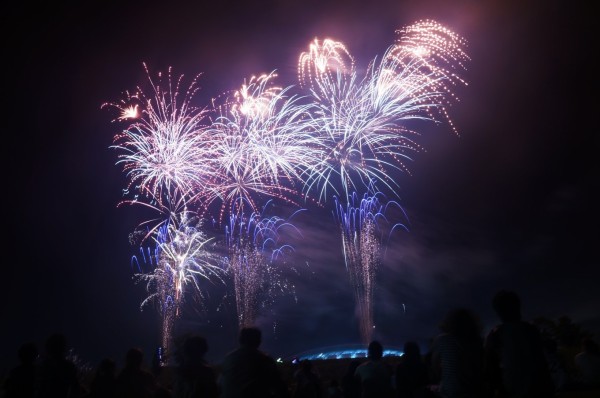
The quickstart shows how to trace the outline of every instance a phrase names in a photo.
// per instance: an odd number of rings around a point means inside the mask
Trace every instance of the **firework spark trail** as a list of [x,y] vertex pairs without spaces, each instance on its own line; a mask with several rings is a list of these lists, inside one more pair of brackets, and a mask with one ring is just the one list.
[[[395,201],[387,201],[380,192],[372,191],[363,195],[359,202],[357,193],[352,194],[350,199],[344,204],[334,197],[336,210],[334,215],[341,230],[343,251],[347,269],[354,291],[360,335],[363,343],[368,344],[371,340],[374,327],[372,306],[374,289],[376,282],[376,272],[381,259],[381,250],[386,241],[396,229],[401,228],[407,230],[405,224],[399,223],[391,225],[385,213],[390,206],[395,206],[406,216],[400,205]],[[388,229],[388,238],[384,241],[385,229]],[[373,183],[370,188],[374,189]]]
[[[218,262],[209,245],[212,239],[208,239],[202,229],[202,223],[188,212],[184,211],[178,215],[174,215],[161,226],[153,237],[156,247],[153,252],[148,252],[148,260],[155,265],[152,272],[140,273],[136,274],[138,281],[145,281],[149,295],[141,304],[141,308],[152,303],[156,303],[162,318],[162,344],[168,354],[172,337],[174,322],[180,315],[181,307],[186,297],[190,294],[201,304],[204,296],[198,280],[218,280],[223,282],[224,270],[217,266]],[[142,252],[145,260],[146,255]]]
[[[233,283],[239,328],[253,325],[258,314],[259,307],[266,307],[278,294],[294,294],[294,287],[283,276],[276,262],[287,251],[294,250],[292,246],[286,243],[280,243],[280,231],[284,228],[291,228],[294,232],[299,232],[291,222],[277,216],[265,217],[264,214],[254,213],[247,215],[234,208],[230,213],[229,224],[226,229],[226,238],[228,249],[228,256],[226,260],[228,270],[233,279]],[[272,202],[269,201],[264,209]]]
[[103,107],[112,107],[120,111],[120,115],[115,121],[126,121],[131,123],[120,133],[115,135],[113,148],[120,152],[117,164],[121,164],[129,180],[126,192],[135,188],[135,199],[128,202],[138,202],[140,194],[151,202],[157,202],[160,207],[167,207],[182,199],[191,200],[196,190],[206,185],[212,173],[209,167],[210,163],[204,161],[210,148],[210,137],[206,134],[203,122],[208,112],[205,108],[197,108],[191,104],[199,89],[197,83],[198,75],[191,83],[186,91],[182,93],[183,74],[174,83],[170,69],[163,87],[163,75],[158,73],[159,81],[154,82],[145,64],[143,64],[152,90],[152,96],[145,95],[145,91],[138,87],[134,95],[127,93],[126,98],[118,102],[103,104]]
[[[448,109],[454,101],[459,101],[458,97],[454,92],[455,87],[469,84],[459,75],[466,70],[466,65],[470,58],[465,49],[467,45],[466,39],[444,26],[432,20],[422,20],[396,31],[399,37],[387,54],[395,59],[401,69],[408,69],[417,68],[422,71],[424,76],[431,76],[432,81],[428,91],[436,91],[441,94],[439,98],[442,102],[431,110],[442,117],[451,127],[454,132],[459,133],[448,113]],[[430,117],[436,117],[432,112]]]

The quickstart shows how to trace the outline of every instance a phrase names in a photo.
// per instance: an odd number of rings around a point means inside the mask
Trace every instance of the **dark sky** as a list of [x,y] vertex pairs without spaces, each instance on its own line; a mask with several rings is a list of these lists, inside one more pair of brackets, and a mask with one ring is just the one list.
[[[399,176],[400,202],[410,218],[410,231],[393,236],[379,270],[375,299],[375,336],[388,346],[400,347],[408,339],[416,339],[425,346],[446,311],[456,306],[469,306],[480,315],[486,332],[497,320],[489,307],[492,294],[500,288],[514,289],[522,295],[525,318],[567,316],[600,334],[600,267],[597,259],[598,225],[598,112],[596,63],[597,37],[586,2],[426,1],[288,1],[218,3],[142,2],[134,6],[93,1],[80,5],[28,5],[6,11],[12,27],[3,24],[5,82],[8,89],[4,101],[4,204],[9,221],[4,236],[2,307],[2,371],[16,363],[16,347],[29,339],[41,344],[52,331],[64,332],[80,358],[95,365],[104,355],[120,360],[129,346],[142,346],[148,354],[159,342],[159,317],[152,307],[139,311],[145,289],[133,283],[129,259],[136,249],[128,244],[128,235],[141,220],[132,207],[117,207],[126,180],[110,147],[117,131],[102,103],[122,98],[121,93],[147,81],[143,61],[153,70],[193,76],[201,72],[199,101],[238,87],[248,76],[277,70],[282,82],[295,83],[298,56],[315,37],[342,40],[360,65],[383,53],[396,37],[394,31],[420,19],[433,18],[467,38],[470,62],[464,76],[470,85],[460,90],[461,101],[450,109],[460,137],[443,128],[428,130],[420,142],[426,148],[409,165],[412,174]],[[304,237],[293,243],[297,251],[287,264],[296,269],[296,301],[286,295],[262,312],[257,321],[266,334],[263,348],[276,356],[286,356],[318,347],[360,343],[350,284],[341,258],[341,247],[328,203],[321,218],[314,208],[295,219]],[[200,314],[190,310],[181,319],[181,328],[205,333],[210,344],[209,359],[216,363],[235,343],[236,326],[232,308],[219,307]]]

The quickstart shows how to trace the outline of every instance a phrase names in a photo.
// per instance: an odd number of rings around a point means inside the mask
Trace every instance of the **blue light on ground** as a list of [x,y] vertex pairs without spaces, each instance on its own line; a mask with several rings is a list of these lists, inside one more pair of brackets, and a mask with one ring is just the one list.
[[[366,348],[340,348],[336,349],[328,348],[323,348],[295,355],[289,359],[294,360],[304,360],[302,359],[317,360],[342,359],[367,358],[367,352]],[[398,357],[403,355],[403,351],[392,348],[390,349],[384,349],[383,357]]]

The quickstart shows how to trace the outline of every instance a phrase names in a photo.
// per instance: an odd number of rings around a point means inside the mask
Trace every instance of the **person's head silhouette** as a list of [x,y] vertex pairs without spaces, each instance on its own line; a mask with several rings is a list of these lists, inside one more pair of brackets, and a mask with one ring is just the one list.
[[20,360],[23,364],[33,364],[38,356],[38,349],[35,343],[29,342],[21,345],[18,350],[18,356]]
[[521,304],[519,296],[515,292],[507,290],[501,290],[495,294],[492,301],[492,305],[495,311],[502,321],[502,322],[521,321]]
[[262,339],[262,334],[259,328],[253,327],[245,327],[240,330],[239,341],[240,345],[244,347],[257,348],[260,346]]
[[137,369],[141,368],[143,361],[144,354],[142,350],[138,348],[131,348],[126,352],[125,363],[125,367],[131,369]]
[[407,341],[404,345],[403,352],[403,356],[407,359],[420,359],[421,355],[420,352],[420,348],[418,344],[414,341]]
[[461,307],[448,311],[440,325],[440,331],[451,334],[457,338],[464,340],[472,340],[477,339],[481,331],[481,327],[478,316],[469,309]]
[[301,368],[304,372],[308,372],[307,373],[312,371],[312,361],[311,361],[308,359],[303,359],[301,363]]
[[373,341],[369,344],[368,349],[368,357],[369,359],[378,360],[382,358],[383,354],[383,347],[381,343],[377,341]]
[[97,375],[99,375],[105,377],[114,377],[116,373],[117,368],[116,363],[113,359],[109,358],[105,358],[103,359],[102,359],[98,366],[97,371]]
[[183,359],[184,363],[190,364],[195,363],[199,363],[203,362],[205,354],[208,352],[208,345],[207,341],[203,336],[197,335],[193,335],[186,339],[183,345]]
[[48,356],[54,358],[62,358],[66,356],[67,350],[67,341],[64,335],[59,333],[55,333],[48,337],[45,344],[45,349]]

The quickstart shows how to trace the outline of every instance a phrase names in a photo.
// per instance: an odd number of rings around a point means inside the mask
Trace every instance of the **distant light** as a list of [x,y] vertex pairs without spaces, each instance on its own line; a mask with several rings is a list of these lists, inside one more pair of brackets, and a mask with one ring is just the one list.
[[[324,352],[319,352],[319,351],[308,354],[302,354],[294,357],[300,360],[306,359],[311,360],[345,359],[366,358],[367,356],[367,350],[362,348],[358,349],[345,349],[335,350]],[[399,357],[403,355],[403,351],[395,349],[388,349],[383,352],[383,357]]]

